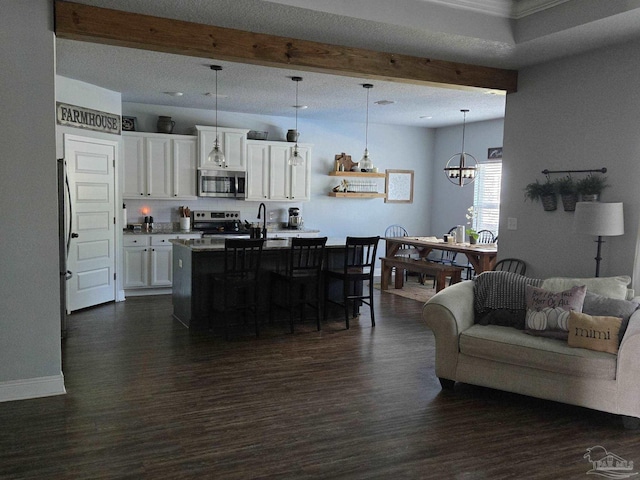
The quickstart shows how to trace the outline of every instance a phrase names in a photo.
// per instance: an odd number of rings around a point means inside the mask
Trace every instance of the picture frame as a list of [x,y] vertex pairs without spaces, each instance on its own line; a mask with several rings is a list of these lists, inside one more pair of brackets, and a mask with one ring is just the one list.
[[502,153],[503,147],[491,147],[493,148],[488,148],[488,153],[487,158],[490,159],[502,159]]
[[387,169],[385,172],[385,193],[386,191],[385,203],[413,203],[413,194],[414,174],[414,170],[399,170]]
[[136,131],[137,127],[137,117],[127,116],[122,116],[121,125],[122,131]]

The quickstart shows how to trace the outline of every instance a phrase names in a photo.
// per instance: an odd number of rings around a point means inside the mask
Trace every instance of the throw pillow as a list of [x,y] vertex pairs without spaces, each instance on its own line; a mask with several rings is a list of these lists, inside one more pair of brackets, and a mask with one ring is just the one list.
[[631,281],[630,276],[618,276],[616,277],[571,278],[557,277],[545,279],[542,284],[541,288],[555,292],[559,292],[569,289],[574,286],[585,285],[589,291],[604,296],[623,300],[627,299],[628,288],[627,287]]
[[[584,300],[586,293],[586,286],[574,287],[568,290],[561,292],[553,292],[540,288],[527,285],[526,290],[526,297],[527,311],[525,321],[527,331],[536,334],[543,332],[551,333],[549,336],[557,338],[566,338],[566,332],[568,332],[568,320],[570,311],[582,312]],[[562,331],[562,335],[557,334]]]
[[619,332],[622,320],[620,318],[607,316],[593,316],[582,313],[570,312],[569,319],[569,326],[568,345],[571,347],[578,347],[615,354],[617,354],[619,345]]
[[621,342],[628,325],[630,316],[637,310],[640,305],[637,302],[610,298],[587,291],[583,307],[582,312],[593,316],[611,316],[621,318],[622,321],[619,333],[619,342]]

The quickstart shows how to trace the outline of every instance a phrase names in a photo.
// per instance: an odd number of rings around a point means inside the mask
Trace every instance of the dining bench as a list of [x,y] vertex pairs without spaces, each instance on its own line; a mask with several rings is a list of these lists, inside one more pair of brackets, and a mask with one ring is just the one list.
[[450,276],[450,284],[459,283],[462,278],[462,273],[464,269],[460,267],[433,262],[422,259],[414,259],[403,257],[380,257],[382,270],[381,275],[381,290],[388,290],[390,281],[392,269],[396,267],[395,284],[395,288],[402,288],[404,280],[404,271],[420,273],[424,275],[432,276],[436,278],[436,291],[438,292],[444,288],[446,283],[446,278]]

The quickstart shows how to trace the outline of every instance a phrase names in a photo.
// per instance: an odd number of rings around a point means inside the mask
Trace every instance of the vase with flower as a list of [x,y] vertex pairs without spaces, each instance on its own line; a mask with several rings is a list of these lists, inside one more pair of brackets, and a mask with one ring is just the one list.
[[466,234],[468,235],[470,244],[476,244],[479,236],[477,232],[474,227],[474,221],[477,216],[477,212],[475,210],[473,205],[467,209],[467,213],[465,215],[467,222],[468,227],[466,229]]

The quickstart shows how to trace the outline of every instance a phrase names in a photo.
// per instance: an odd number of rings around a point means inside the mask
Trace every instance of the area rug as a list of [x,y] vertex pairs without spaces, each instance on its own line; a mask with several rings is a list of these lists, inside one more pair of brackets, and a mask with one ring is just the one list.
[[[429,280],[426,285],[422,285],[414,279],[410,278],[404,285],[403,289],[397,289],[391,284],[389,289],[381,292],[397,295],[424,303],[436,293],[435,288],[432,288],[432,282]],[[373,288],[380,290],[380,283],[375,283]]]

